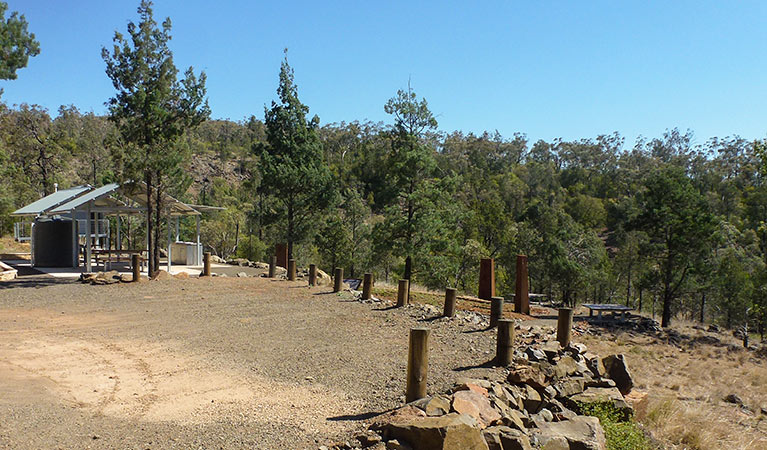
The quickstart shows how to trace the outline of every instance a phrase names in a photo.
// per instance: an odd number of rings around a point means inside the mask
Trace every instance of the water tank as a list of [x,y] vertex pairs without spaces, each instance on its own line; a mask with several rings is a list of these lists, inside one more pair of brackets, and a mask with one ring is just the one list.
[[34,265],[40,267],[72,267],[73,263],[73,237],[72,228],[73,224],[72,219],[56,217],[54,218],[40,218],[36,220],[32,230],[32,249]]

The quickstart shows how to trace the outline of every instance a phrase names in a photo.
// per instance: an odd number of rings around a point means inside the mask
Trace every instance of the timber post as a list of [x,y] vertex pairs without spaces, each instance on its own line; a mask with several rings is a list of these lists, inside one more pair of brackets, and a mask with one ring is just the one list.
[[316,286],[317,268],[316,264],[310,264],[309,267],[309,278],[308,282],[309,286]]
[[407,377],[406,400],[407,403],[426,397],[427,378],[428,370],[428,338],[430,331],[428,328],[411,328],[410,334],[408,354]]
[[336,268],[335,271],[333,292],[340,292],[343,281],[343,268]]
[[529,286],[528,273],[527,256],[518,254],[516,264],[516,279],[515,302],[515,312],[530,315],[529,296]]
[[207,277],[211,276],[211,268],[210,264],[211,254],[210,252],[205,252],[203,256],[203,271],[202,276],[206,276]]
[[496,327],[499,320],[503,317],[503,313],[504,297],[492,297],[491,300],[490,323],[490,328]]
[[283,243],[277,243],[275,247],[275,255],[277,258],[276,264],[278,266],[287,268],[288,260],[288,248],[287,244]]
[[372,293],[373,282],[373,278],[372,273],[365,273],[363,276],[363,287],[361,300],[370,300]]
[[276,273],[276,262],[277,260],[276,256],[271,256],[270,260],[268,276],[270,278],[274,278]]
[[408,304],[408,296],[409,280],[405,279],[401,279],[398,283],[397,302],[397,307],[402,307]]
[[132,263],[132,271],[133,275],[132,282],[139,282],[141,275],[141,256],[138,254],[131,255]]
[[558,313],[557,336],[557,340],[563,348],[568,346],[570,344],[572,323],[573,319],[573,308],[560,308]]
[[494,264],[494,260],[489,258],[483,258],[480,262],[480,270],[479,281],[478,298],[488,300],[495,296],[495,283]]
[[296,263],[295,259],[292,259],[288,260],[288,280],[291,281],[295,281],[296,279]]
[[445,317],[455,317],[456,297],[457,292],[455,288],[446,288],[445,295],[443,315]]
[[513,347],[515,335],[514,322],[512,319],[499,319],[497,327],[497,336],[496,359],[497,366],[507,366],[511,363],[513,351]]

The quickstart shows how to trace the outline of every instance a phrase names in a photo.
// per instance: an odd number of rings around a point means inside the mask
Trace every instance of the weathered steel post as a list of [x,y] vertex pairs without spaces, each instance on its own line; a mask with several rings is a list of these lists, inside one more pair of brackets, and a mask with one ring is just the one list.
[[515,302],[515,312],[530,315],[529,298],[529,284],[528,277],[527,256],[523,255],[518,255],[516,265],[516,279]]
[[295,281],[296,279],[296,263],[295,259],[290,259],[288,262],[288,268],[287,266],[288,274],[288,280],[291,281]]
[[336,268],[335,271],[334,283],[333,292],[340,292],[343,281],[343,268]]
[[276,256],[271,256],[270,261],[268,275],[269,278],[274,278],[276,274],[276,268],[277,264],[276,263],[277,259]]
[[494,259],[486,258],[480,260],[480,269],[479,284],[478,297],[482,299],[488,300],[495,296],[495,286],[494,263]]

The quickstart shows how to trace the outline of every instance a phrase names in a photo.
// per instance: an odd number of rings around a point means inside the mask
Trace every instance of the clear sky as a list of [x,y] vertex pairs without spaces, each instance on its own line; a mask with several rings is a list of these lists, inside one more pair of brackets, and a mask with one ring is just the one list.
[[[155,0],[157,22],[170,15],[173,25],[171,48],[180,71],[190,65],[207,72],[209,101],[215,118],[242,119],[253,114],[262,119],[264,106],[275,98],[282,51],[287,46],[302,100],[323,123],[356,120],[391,121],[383,110],[383,104],[410,80],[417,94],[426,98],[443,131],[525,133],[532,139],[578,139],[618,131],[630,146],[638,135],[657,137],[667,128],[693,129],[698,144],[713,136],[739,135],[750,139],[767,137],[767,57],[767,1],[511,1],[489,2],[347,1]],[[55,111],[60,104],[73,104],[84,111],[105,112],[104,103],[114,92],[99,50],[110,45],[115,30],[125,33],[128,20],[137,20],[138,0],[6,0],[10,10],[23,12],[41,44],[41,53],[19,72],[19,80],[0,82],[5,103],[36,103]]]

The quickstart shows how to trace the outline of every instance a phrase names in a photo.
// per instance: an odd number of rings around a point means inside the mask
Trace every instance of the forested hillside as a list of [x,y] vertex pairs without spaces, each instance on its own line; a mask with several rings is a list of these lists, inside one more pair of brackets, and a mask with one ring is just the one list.
[[[477,261],[482,257],[496,258],[500,293],[513,293],[515,256],[521,252],[530,256],[531,290],[565,302],[616,301],[660,312],[665,298],[674,311],[692,319],[714,320],[731,327],[743,325],[747,316],[762,331],[766,318],[767,192],[763,179],[765,165],[758,144],[735,137],[715,138],[699,144],[692,134],[673,129],[659,137],[628,143],[617,133],[574,141],[531,142],[521,133],[506,137],[490,131],[481,135],[439,132],[426,103],[404,90],[387,104],[392,123],[353,122],[316,125],[322,165],[332,173],[332,183],[321,192],[305,192],[313,218],[294,233],[299,264],[317,260],[326,271],[341,265],[354,276],[368,270],[390,280],[403,276],[407,256],[411,256],[413,280],[430,287],[455,286],[471,293],[476,285]],[[261,150],[268,144],[264,122],[253,117],[243,121],[211,120],[186,133],[178,144],[185,151],[186,178],[174,194],[191,202],[227,207],[228,211],[205,217],[204,242],[219,256],[264,259],[274,243],[287,239],[283,204],[271,185],[264,183],[260,164]],[[0,186],[0,222],[4,235],[13,229],[8,212],[59,187],[88,183],[98,185],[120,179],[125,150],[108,118],[80,112],[74,106],[63,106],[54,114],[32,105],[2,106],[0,117],[0,158],[3,182]],[[314,208],[312,198],[325,197],[325,208]]]

